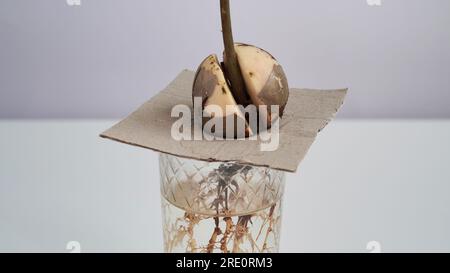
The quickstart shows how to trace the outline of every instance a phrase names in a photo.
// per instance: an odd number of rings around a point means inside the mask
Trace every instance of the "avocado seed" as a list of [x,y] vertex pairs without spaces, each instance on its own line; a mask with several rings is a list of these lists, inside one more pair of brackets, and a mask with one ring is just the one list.
[[[231,92],[224,73],[216,55],[212,54],[205,59],[200,65],[198,69],[194,80],[192,97],[202,97],[203,119],[203,123],[204,127],[208,123],[217,125],[213,129],[213,135],[220,137],[226,137],[227,130],[226,126],[227,122],[231,117],[234,121],[233,136],[240,138],[251,135],[251,130],[247,123],[244,115],[235,100]],[[246,130],[244,131],[238,130],[239,123]],[[218,107],[222,111],[216,111]]]

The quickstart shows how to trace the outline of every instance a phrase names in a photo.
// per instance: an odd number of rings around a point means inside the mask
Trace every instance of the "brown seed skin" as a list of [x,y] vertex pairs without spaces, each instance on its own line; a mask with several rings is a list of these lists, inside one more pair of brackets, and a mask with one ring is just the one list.
[[219,85],[219,81],[217,76],[214,72],[217,59],[216,55],[210,55],[204,59],[198,68],[194,78],[193,87],[192,98],[197,97],[202,97],[203,107],[205,103],[209,96],[211,96],[217,85]]
[[253,104],[257,106],[263,105],[267,105],[270,115],[270,105],[279,105],[279,115],[282,117],[289,95],[289,88],[287,78],[282,67],[272,55],[266,51],[258,47],[246,44],[236,44],[235,47],[244,80],[246,84],[247,90]]
[[[239,109],[231,91],[228,85],[227,80],[218,60],[216,55],[210,55],[201,63],[197,71],[193,84],[192,97],[202,97],[202,108],[204,114],[214,114],[210,111],[212,106],[219,106],[222,110],[223,115],[203,118],[203,125],[214,118],[216,123],[222,123],[223,130],[214,132],[214,135],[220,137],[226,138],[226,119],[232,116],[235,121],[235,125],[233,138],[242,138],[247,136],[251,133],[244,116]],[[238,132],[238,122],[246,129],[245,132]],[[231,106],[232,113],[227,113],[227,106]]]
[[282,117],[289,97],[289,89],[287,79],[281,66],[282,65],[274,65],[272,72],[269,77],[269,79],[261,90],[258,95],[259,100],[262,101],[264,105],[279,105],[280,109],[279,111],[280,117]]

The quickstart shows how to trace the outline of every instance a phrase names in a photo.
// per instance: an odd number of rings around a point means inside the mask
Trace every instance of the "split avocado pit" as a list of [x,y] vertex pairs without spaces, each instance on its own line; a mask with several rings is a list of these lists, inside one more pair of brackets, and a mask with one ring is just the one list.
[[239,138],[248,137],[267,130],[282,116],[289,97],[289,88],[285,74],[281,66],[272,55],[260,48],[250,45],[238,43],[234,43],[232,31],[229,0],[220,0],[220,9],[224,47],[223,62],[220,62],[215,54],[208,56],[200,65],[195,76],[192,93],[193,99],[200,97],[202,101],[203,119],[203,131],[209,132],[218,137],[231,138]]
[[[217,119],[216,122],[223,122],[223,130],[217,130],[214,134],[224,138],[226,130],[234,130],[234,137],[238,138],[250,136],[258,132],[264,131],[271,127],[272,122],[283,116],[284,109],[287,103],[289,95],[289,89],[287,79],[281,66],[274,57],[263,49],[251,45],[243,44],[235,44],[234,48],[241,76],[245,85],[243,97],[237,95],[229,78],[227,71],[226,63],[221,63],[215,54],[208,56],[200,65],[196,73],[193,86],[192,97],[201,97],[204,116],[208,117],[203,119],[203,124],[212,119]],[[243,108],[249,105],[254,105],[256,108],[246,108],[245,110],[251,109],[255,109],[259,119],[265,120],[265,126],[254,127],[249,125],[249,115]],[[233,128],[226,128],[227,118],[234,118]],[[241,134],[238,128],[238,123],[245,124],[245,132]],[[278,106],[278,111],[273,111],[271,106]],[[226,51],[224,53],[224,60],[227,60]],[[245,98],[239,101],[238,97]],[[222,111],[216,111],[219,107]],[[218,112],[224,115],[217,115]]]

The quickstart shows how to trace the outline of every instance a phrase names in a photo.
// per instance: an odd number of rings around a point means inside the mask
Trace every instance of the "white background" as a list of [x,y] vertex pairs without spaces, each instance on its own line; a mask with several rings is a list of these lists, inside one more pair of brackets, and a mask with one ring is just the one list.
[[[380,242],[382,251],[450,251],[450,170],[448,166],[450,159],[450,121],[402,121],[338,120],[328,125],[319,135],[297,173],[287,175],[280,251],[287,252],[333,251],[340,252],[368,252],[365,245],[372,240]],[[50,251],[67,252],[66,245],[69,241],[79,241],[83,251],[140,251],[159,252],[163,250],[159,185],[159,169],[157,153],[99,138],[98,134],[116,121],[39,121],[0,122],[0,230],[0,251]]]

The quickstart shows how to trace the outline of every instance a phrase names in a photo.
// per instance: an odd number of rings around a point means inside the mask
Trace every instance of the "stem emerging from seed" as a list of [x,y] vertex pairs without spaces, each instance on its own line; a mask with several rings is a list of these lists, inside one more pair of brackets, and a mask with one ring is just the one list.
[[248,101],[247,94],[244,81],[241,72],[234,46],[233,36],[232,31],[229,0],[220,0],[221,14],[222,29],[223,39],[225,49],[224,64],[225,72],[229,81],[231,86],[231,90],[238,104],[246,106]]

